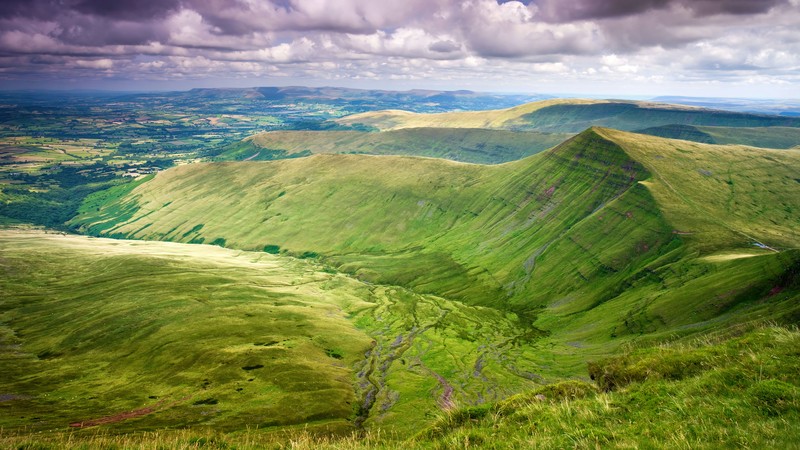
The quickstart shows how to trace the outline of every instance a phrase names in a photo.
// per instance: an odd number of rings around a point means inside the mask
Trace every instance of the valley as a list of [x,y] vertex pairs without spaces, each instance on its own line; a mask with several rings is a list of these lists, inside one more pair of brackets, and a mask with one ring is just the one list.
[[[169,447],[256,448],[414,448],[491,447],[497,433],[511,446],[643,446],[652,438],[678,446],[779,445],[795,442],[800,403],[795,346],[800,309],[800,201],[798,119],[640,102],[552,99],[489,111],[373,111],[309,122],[299,117],[292,129],[264,130],[247,137],[234,133],[190,152],[163,148],[131,156],[122,143],[77,136],[72,142],[52,137],[8,136],[0,200],[0,360],[0,446],[139,448],[157,442]],[[221,102],[241,102],[242,91],[192,93]],[[709,423],[694,427],[685,414],[692,409],[702,410]],[[726,421],[735,421],[745,431],[723,432]],[[389,101],[379,91],[371,101]],[[320,90],[313,94],[330,107]],[[655,423],[641,435],[642,423]]]

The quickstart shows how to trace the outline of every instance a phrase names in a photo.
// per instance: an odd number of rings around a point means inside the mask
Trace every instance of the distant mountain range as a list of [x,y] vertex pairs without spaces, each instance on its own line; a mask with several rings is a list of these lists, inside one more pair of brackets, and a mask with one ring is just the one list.
[[773,114],[787,116],[800,116],[800,99],[763,99],[696,97],[674,96],[660,96],[652,99],[653,101],[660,102],[686,105],[733,111],[764,114]]

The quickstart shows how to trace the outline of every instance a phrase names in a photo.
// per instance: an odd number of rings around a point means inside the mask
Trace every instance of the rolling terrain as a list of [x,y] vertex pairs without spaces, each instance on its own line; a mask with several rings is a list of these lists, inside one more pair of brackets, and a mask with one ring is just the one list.
[[404,129],[381,132],[337,131],[278,131],[259,133],[229,147],[214,159],[219,161],[234,160],[268,160],[322,153],[342,153],[384,155],[403,155],[442,158],[457,161],[485,164],[501,163],[520,159],[550,148],[562,142],[572,135],[554,133],[518,132],[503,130],[451,128],[422,128],[418,129]]
[[[331,154],[267,161],[218,162],[183,165],[88,196],[68,225],[93,237],[62,235],[23,228],[0,230],[0,306],[0,356],[9,376],[0,381],[1,445],[24,446],[30,432],[57,430],[31,442],[95,442],[90,447],[139,447],[155,441],[175,447],[257,448],[291,441],[296,448],[392,448],[400,438],[410,448],[489,446],[498,438],[510,446],[642,446],[654,439],[679,446],[780,445],[795,441],[800,399],[796,367],[796,330],[762,323],[792,326],[800,321],[800,179],[800,151],[689,142],[592,126],[550,150],[503,164],[482,165],[419,157]],[[291,152],[303,152],[300,134],[277,136]],[[353,136],[328,144],[320,133],[318,148],[334,150]],[[699,411],[707,421],[695,426],[688,411]],[[332,441],[319,435],[352,436]],[[722,433],[731,421],[737,432]]]
[[406,286],[416,291],[530,316],[536,326],[600,345],[610,336],[637,335],[715,320],[743,305],[758,309],[793,297],[779,285],[791,282],[796,267],[800,208],[796,172],[800,159],[798,152],[699,144],[650,137],[594,127],[548,152],[494,167],[415,158],[350,155],[318,155],[306,158],[268,162],[225,163],[185,166],[167,171],[127,193],[91,197],[72,224],[85,233],[104,236],[213,244],[253,251],[263,250],[324,260],[326,264],[370,282]]
[[724,111],[660,103],[607,100],[553,99],[530,103],[502,110],[436,113],[432,114],[421,114],[395,110],[366,112],[336,119],[337,123],[350,126],[358,124],[384,130],[409,128],[434,127],[491,128],[517,130],[531,130],[554,133],[578,133],[591,126],[600,126],[629,131],[667,125],[688,125],[734,127],[800,127],[799,118]]
[[679,139],[714,144],[738,144],[764,148],[787,149],[800,145],[800,128],[772,126],[768,127],[724,127],[677,125],[666,125],[636,131],[639,133],[675,139]]
[[[516,317],[488,308],[473,307],[434,296],[417,294],[402,287],[364,283],[311,261],[202,245],[98,239],[23,229],[0,230],[3,310],[0,326],[0,356],[5,376],[0,382],[0,425],[6,430],[90,429],[102,425],[116,433],[189,426],[227,432],[241,430],[243,424],[275,431],[298,425],[309,431],[340,433],[383,425],[407,434],[428,421],[426,415],[454,405],[493,401],[538,385],[543,379],[535,373],[536,350],[519,345],[537,335]],[[41,386],[53,387],[42,396]]]

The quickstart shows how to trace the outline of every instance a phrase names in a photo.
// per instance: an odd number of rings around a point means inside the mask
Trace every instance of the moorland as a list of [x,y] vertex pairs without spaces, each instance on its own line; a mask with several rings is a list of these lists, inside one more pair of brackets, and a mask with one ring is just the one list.
[[419,448],[642,447],[714,448],[731,446],[789,448],[800,442],[800,360],[797,325],[800,320],[800,119],[793,116],[718,110],[648,101],[544,99],[455,92],[388,92],[266,88],[245,90],[200,90],[170,94],[78,95],[49,99],[29,94],[7,95],[0,132],[2,163],[0,175],[0,360],[0,446],[31,448],[199,448]]

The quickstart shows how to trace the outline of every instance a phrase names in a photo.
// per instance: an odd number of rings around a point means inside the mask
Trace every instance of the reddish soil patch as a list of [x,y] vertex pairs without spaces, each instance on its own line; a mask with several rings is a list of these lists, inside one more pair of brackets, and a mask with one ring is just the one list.
[[144,416],[155,412],[160,409],[170,408],[178,403],[188,400],[191,396],[187,396],[165,406],[164,408],[160,408],[165,400],[161,400],[153,405],[147,407],[119,413],[112,415],[80,422],[74,422],[69,424],[70,427],[79,428],[90,427],[114,423],[120,422],[126,420]]
[[432,374],[437,380],[442,387],[443,391],[439,399],[439,404],[442,409],[446,410],[450,410],[455,408],[455,404],[452,399],[452,395],[454,390],[453,388],[446,379],[437,373],[433,371],[431,371]]
[[783,291],[783,287],[781,286],[776,286],[772,288],[769,293],[768,296],[773,296]]
[[133,418],[140,417],[154,412],[158,404],[156,405],[116,414],[86,421],[70,423],[69,426],[77,428],[90,427],[119,422]]

